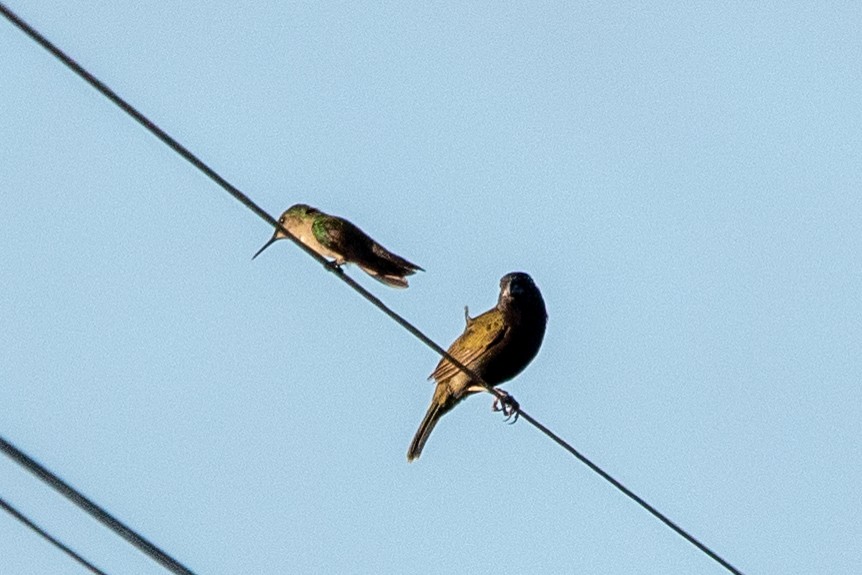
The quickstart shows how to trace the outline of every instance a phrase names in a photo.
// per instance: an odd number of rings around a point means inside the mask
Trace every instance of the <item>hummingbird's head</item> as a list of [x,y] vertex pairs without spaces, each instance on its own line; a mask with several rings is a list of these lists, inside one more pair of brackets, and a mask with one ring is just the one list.
[[285,226],[292,221],[303,221],[320,214],[320,211],[306,204],[295,204],[283,213],[279,221]]
[[[293,233],[295,229],[315,216],[320,213],[317,209],[305,204],[295,204],[283,213],[278,220],[279,224]],[[277,240],[287,237],[285,233],[280,228],[276,228],[275,232],[269,241],[251,258],[254,259],[268,247]]]
[[500,281],[500,293],[498,303],[498,307],[503,309],[510,308],[521,309],[525,307],[534,306],[541,309],[544,314],[544,302],[540,291],[529,274],[522,272],[512,272],[502,277]]

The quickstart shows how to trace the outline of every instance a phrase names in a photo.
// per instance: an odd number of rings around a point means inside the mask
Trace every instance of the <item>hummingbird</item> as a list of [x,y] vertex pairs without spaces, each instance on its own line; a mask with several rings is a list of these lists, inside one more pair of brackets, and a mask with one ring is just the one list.
[[[469,317],[469,310],[465,307],[466,326],[463,333],[449,346],[448,353],[493,387],[511,379],[520,373],[538,353],[545,333],[547,318],[545,304],[539,289],[527,273],[513,271],[500,279],[500,292],[496,306],[474,318]],[[407,452],[408,462],[418,458],[431,432],[441,417],[448,412],[467,396],[486,389],[444,358],[439,363],[429,378],[435,380],[436,385],[431,404]]]
[[[389,251],[348,220],[322,212],[306,204],[295,204],[283,213],[277,221],[307,246],[323,257],[335,259],[332,264],[340,268],[344,263],[355,263],[364,271],[380,282],[393,287],[405,288],[409,286],[406,277],[424,269]],[[279,228],[272,237],[251,259],[256,257],[274,242],[287,237]]]

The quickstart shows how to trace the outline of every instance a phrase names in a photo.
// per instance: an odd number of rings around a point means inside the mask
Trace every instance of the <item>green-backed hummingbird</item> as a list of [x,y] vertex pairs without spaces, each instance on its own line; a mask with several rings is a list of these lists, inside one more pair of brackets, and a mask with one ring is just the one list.
[[[404,288],[408,287],[407,276],[424,269],[386,249],[348,220],[327,214],[305,204],[295,204],[284,212],[279,219],[279,223],[306,245],[323,257],[334,259],[333,264],[339,267],[346,263],[355,263],[364,271],[379,281],[390,286]],[[251,259],[256,257],[274,242],[287,237],[280,229],[276,229],[274,235]]]
[[[497,306],[472,319],[465,308],[466,327],[463,333],[448,349],[449,354],[493,387],[514,378],[529,364],[539,351],[545,332],[547,317],[544,301],[538,288],[528,274],[519,271],[502,276]],[[472,381],[471,377],[443,358],[429,378],[437,381],[431,404],[408,450],[407,457],[409,462],[419,457],[430,433],[441,417],[469,395],[486,389]]]

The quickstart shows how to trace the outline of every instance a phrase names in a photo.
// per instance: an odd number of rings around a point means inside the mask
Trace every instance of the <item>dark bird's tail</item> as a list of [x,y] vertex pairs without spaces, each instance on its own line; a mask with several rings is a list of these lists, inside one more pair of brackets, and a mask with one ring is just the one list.
[[413,461],[419,457],[430,434],[441,417],[453,408],[458,401],[451,394],[448,387],[444,384],[438,384],[433,397],[432,402],[413,439],[409,447],[407,455],[408,461]]
[[407,457],[408,461],[413,461],[419,457],[431,432],[442,415],[441,405],[434,401],[429,408],[412,441],[408,450]]

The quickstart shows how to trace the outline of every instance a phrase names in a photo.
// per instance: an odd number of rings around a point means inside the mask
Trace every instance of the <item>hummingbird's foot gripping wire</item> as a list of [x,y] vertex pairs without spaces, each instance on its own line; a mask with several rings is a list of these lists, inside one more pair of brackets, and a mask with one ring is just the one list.
[[492,405],[492,410],[495,412],[503,412],[506,421],[510,424],[514,424],[519,419],[520,405],[507,391],[497,389],[503,396],[502,398],[496,397]]
[[331,272],[341,275],[345,273],[343,268],[344,262],[340,263],[336,260],[328,261],[328,267]]

